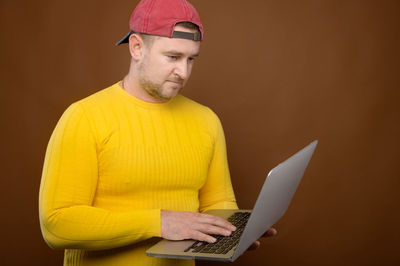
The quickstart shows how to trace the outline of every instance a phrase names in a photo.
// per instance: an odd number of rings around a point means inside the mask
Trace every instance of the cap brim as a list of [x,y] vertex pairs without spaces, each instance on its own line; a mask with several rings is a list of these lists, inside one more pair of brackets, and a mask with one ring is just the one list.
[[130,35],[134,32],[132,31],[131,30],[128,34],[123,37],[120,41],[115,44],[115,46],[117,46],[121,44],[128,43],[129,43],[129,39]]

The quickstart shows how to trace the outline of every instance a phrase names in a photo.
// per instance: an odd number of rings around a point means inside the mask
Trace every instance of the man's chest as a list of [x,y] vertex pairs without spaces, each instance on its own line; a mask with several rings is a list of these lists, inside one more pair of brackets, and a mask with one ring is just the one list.
[[126,128],[120,126],[112,129],[103,141],[98,152],[99,178],[98,188],[105,191],[109,191],[130,192],[141,190],[190,189],[200,189],[206,181],[209,165],[213,155],[214,142],[207,132],[181,125],[180,127],[161,127],[141,126]]

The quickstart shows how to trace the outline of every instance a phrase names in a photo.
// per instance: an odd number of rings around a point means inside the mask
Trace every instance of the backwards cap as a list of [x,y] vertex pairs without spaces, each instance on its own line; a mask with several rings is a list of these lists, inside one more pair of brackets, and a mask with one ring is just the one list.
[[[131,31],[116,44],[116,46],[125,43],[129,43],[129,36],[133,33],[142,33],[146,34],[172,38],[180,38],[198,41],[203,40],[203,27],[199,15],[193,6],[185,0],[141,0],[133,12],[130,18],[130,23],[129,23]],[[199,27],[200,33],[193,33],[177,31],[173,31],[176,24],[177,23],[186,21],[191,22]]]

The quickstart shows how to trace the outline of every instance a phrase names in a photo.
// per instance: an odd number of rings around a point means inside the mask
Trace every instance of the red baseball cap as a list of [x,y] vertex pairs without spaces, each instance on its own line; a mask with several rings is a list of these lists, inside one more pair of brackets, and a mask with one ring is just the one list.
[[[129,42],[129,36],[133,33],[142,33],[146,34],[172,38],[180,38],[198,41],[203,40],[203,27],[199,15],[193,6],[185,0],[141,0],[131,15],[129,24],[131,31],[119,41],[115,46]],[[191,22],[199,27],[200,33],[194,33],[175,31],[174,30],[176,23],[183,22],[186,21]]]

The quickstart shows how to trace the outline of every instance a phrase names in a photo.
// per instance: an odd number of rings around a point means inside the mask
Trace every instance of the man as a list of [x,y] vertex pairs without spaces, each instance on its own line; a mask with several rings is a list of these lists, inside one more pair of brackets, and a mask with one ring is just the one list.
[[[132,14],[130,22],[131,32],[117,44],[129,42],[129,50],[132,58],[129,71],[122,81],[71,105],[62,116],[51,137],[46,154],[40,191],[39,206],[41,228],[46,242],[55,249],[65,249],[64,265],[193,265],[194,261],[165,259],[146,257],[145,251],[160,237],[172,240],[193,239],[211,242],[216,241],[210,234],[229,235],[236,228],[223,218],[199,213],[211,209],[237,209],[227,162],[224,134],[218,117],[209,109],[179,94],[190,76],[195,58],[199,55],[200,45],[204,32],[200,19],[194,7],[184,0],[142,0]],[[275,230],[269,230],[268,235],[276,234]]]

